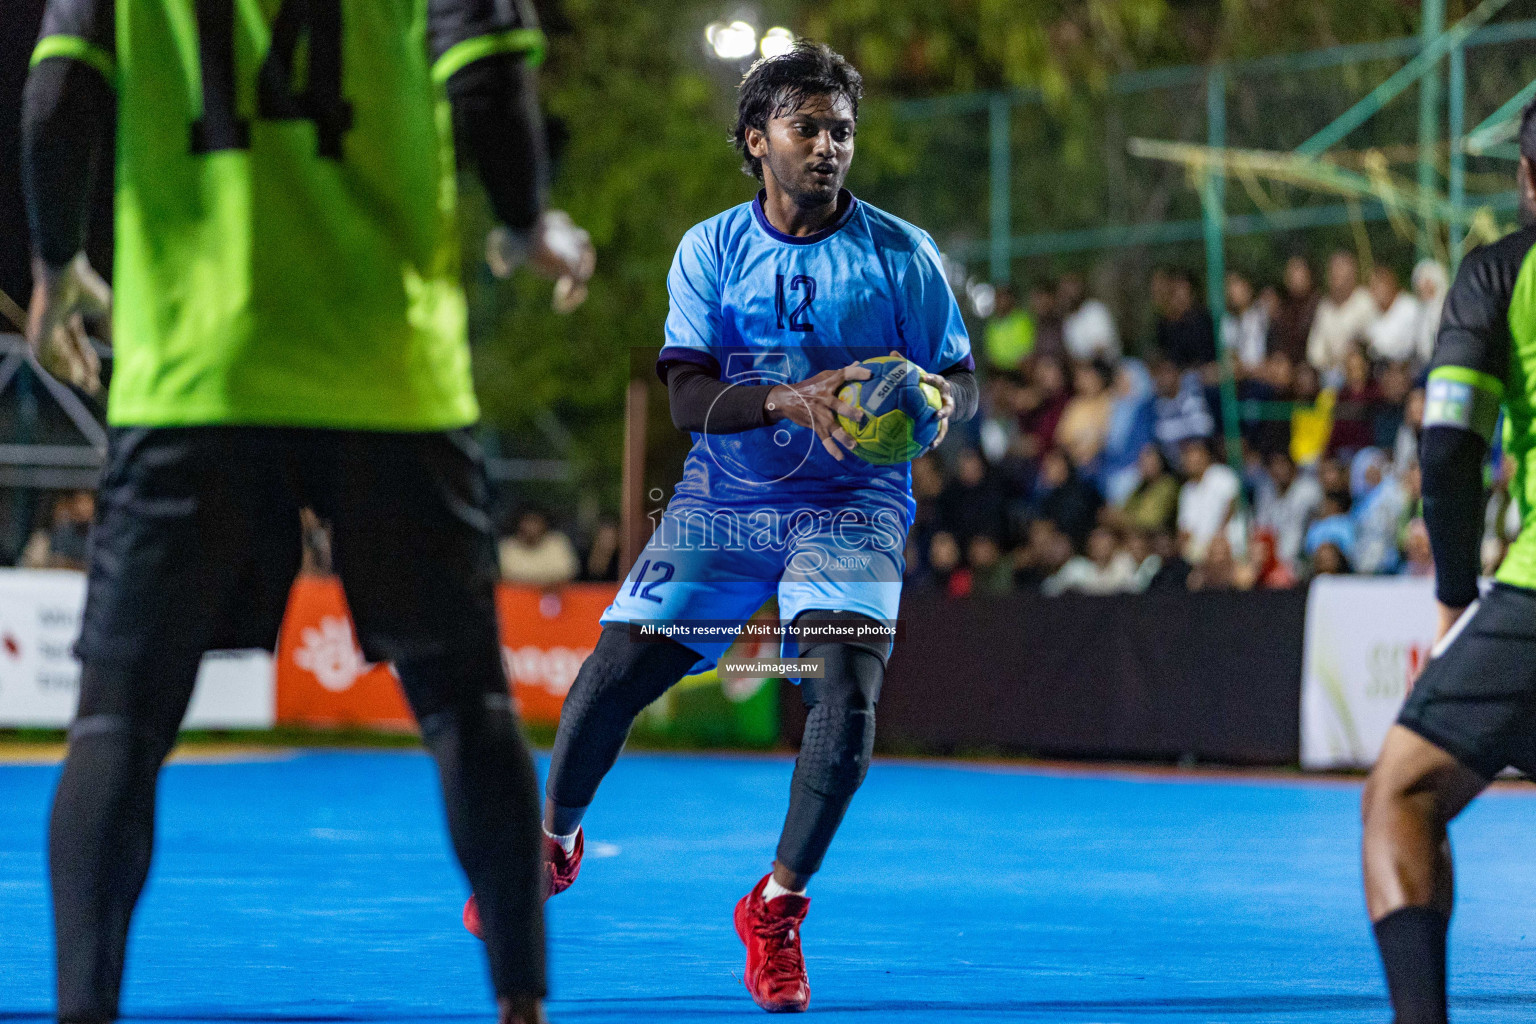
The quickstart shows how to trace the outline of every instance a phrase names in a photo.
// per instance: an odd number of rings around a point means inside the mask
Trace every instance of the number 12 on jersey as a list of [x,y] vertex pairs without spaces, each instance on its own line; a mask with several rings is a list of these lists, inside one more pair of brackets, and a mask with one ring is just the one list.
[[[342,137],[352,124],[352,107],[342,96],[342,27],[341,0],[283,0],[272,27],[270,48],[259,69],[256,92],[258,117],[269,120],[310,120],[316,127],[319,156],[335,160],[342,159]],[[191,125],[191,150],[195,155],[250,147],[250,123],[237,113],[234,50],[234,0],[195,0],[203,103],[202,116]],[[307,40],[308,63],[304,92],[294,93],[295,63],[300,43]]]
[[[814,332],[814,326],[807,318],[810,307],[816,295],[816,282],[812,277],[798,273],[789,279],[789,290],[803,292],[798,304],[792,310],[787,312],[787,329],[797,332]],[[778,329],[785,329],[787,308],[785,278],[783,274],[776,274],[775,309]]]

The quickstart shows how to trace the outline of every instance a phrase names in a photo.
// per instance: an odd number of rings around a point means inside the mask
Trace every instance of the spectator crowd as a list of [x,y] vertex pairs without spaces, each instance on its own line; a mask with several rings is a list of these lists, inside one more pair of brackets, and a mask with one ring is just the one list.
[[[1433,562],[1421,512],[1418,442],[1424,410],[1424,379],[1448,286],[1446,269],[1427,259],[1414,267],[1406,288],[1393,268],[1377,264],[1362,283],[1356,257],[1341,250],[1329,258],[1320,288],[1306,259],[1291,258],[1279,283],[1260,287],[1241,273],[1228,274],[1219,320],[1206,308],[1196,279],[1177,269],[1154,270],[1149,283],[1155,322],[1138,355],[1129,354],[1115,316],[1076,273],[1032,287],[1022,301],[1005,286],[976,337],[983,406],[975,419],[952,430],[944,446],[912,463],[917,514],[906,551],[907,583],[957,596],[1033,591],[1046,595],[1293,587],[1319,574],[1433,574]],[[498,554],[504,580],[540,586],[619,579],[619,526],[606,518],[574,540],[538,508],[526,505],[505,518]],[[60,494],[18,561],[23,566],[83,569],[93,509],[92,494]],[[1520,527],[1507,496],[1509,466],[1494,474],[1484,540],[1484,569],[1491,572]],[[304,525],[305,571],[328,572],[329,532],[308,513]],[[1235,402],[1223,394],[1224,365],[1233,370]]]
[[[1225,309],[1213,317],[1193,276],[1178,270],[1155,270],[1149,283],[1156,320],[1143,356],[1128,355],[1113,315],[1076,274],[1031,288],[1023,301],[1003,287],[977,341],[983,409],[941,448],[912,465],[917,517],[907,549],[908,585],[939,589],[953,596],[1033,590],[1044,594],[1284,588],[1324,574],[1433,574],[1429,545],[1422,519],[1417,451],[1424,406],[1424,377],[1448,286],[1446,269],[1429,259],[1416,265],[1406,285],[1391,267],[1377,264],[1362,281],[1355,255],[1336,251],[1328,261],[1320,288],[1305,258],[1290,259],[1279,283],[1259,285],[1239,272],[1225,278]],[[1517,524],[1507,522],[1506,503],[1491,502],[1485,561],[1495,563]],[[1222,363],[1233,368],[1236,402],[1223,402]]]

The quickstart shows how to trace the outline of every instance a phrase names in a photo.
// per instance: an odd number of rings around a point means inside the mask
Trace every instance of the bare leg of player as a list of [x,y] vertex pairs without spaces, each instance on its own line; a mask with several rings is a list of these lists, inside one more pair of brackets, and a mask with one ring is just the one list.
[[1446,1020],[1446,937],[1454,900],[1454,873],[1447,828],[1450,821],[1487,785],[1486,781],[1439,747],[1401,725],[1392,728],[1363,794],[1363,864],[1367,904],[1379,947],[1398,1024],[1443,1024]]

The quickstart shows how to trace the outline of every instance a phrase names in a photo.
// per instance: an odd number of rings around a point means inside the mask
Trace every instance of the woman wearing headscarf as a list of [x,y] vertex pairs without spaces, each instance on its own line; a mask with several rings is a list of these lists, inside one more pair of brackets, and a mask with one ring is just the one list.
[[1117,506],[1123,503],[1141,480],[1137,464],[1142,449],[1154,440],[1155,418],[1153,385],[1149,370],[1140,359],[1129,358],[1121,361],[1116,373],[1108,430],[1100,462],[1099,483],[1109,503]]
[[1355,545],[1352,559],[1356,571],[1363,573],[1395,573],[1401,558],[1397,545],[1399,529],[1407,504],[1407,496],[1400,482],[1390,471],[1390,462],[1382,449],[1367,447],[1356,454],[1350,467],[1351,493],[1354,499]]
[[1418,365],[1422,367],[1428,363],[1433,349],[1449,284],[1447,269],[1435,260],[1426,257],[1413,268],[1411,286],[1420,302],[1420,315],[1416,333],[1415,356]]

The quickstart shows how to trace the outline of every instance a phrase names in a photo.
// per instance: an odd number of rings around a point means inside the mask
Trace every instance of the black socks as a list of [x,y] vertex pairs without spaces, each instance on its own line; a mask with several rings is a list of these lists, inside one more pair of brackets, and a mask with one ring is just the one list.
[[1373,925],[1385,971],[1395,1016],[1395,1024],[1447,1024],[1446,976],[1446,959],[1448,918],[1436,910],[1426,907],[1405,907],[1387,915]]

